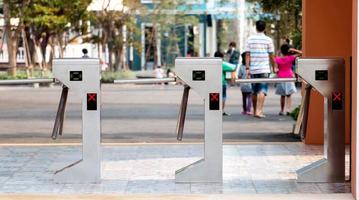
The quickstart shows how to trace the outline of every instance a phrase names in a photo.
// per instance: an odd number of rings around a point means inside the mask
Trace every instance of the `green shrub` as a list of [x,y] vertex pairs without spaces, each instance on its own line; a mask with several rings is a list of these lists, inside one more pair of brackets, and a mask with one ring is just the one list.
[[[6,72],[0,73],[0,80],[19,79],[39,78],[53,78],[53,74],[49,71],[42,72],[42,71],[37,70],[33,72],[32,77],[29,77],[26,72],[27,71],[21,71],[19,70],[16,75],[17,76],[11,76]],[[137,77],[136,76],[135,72],[131,71],[121,71],[117,72],[107,71],[101,73],[103,83],[113,83],[114,80],[121,79],[134,79]]]
[[300,104],[298,107],[294,108],[292,112],[290,114],[291,117],[295,120],[299,119],[298,118],[299,113],[300,109]]
[[52,78],[53,76],[51,72],[52,71],[45,71],[43,72],[38,70],[34,71],[31,77],[27,75],[26,71],[22,70],[18,70],[16,74],[16,76],[11,76],[6,72],[0,73],[0,80],[18,79],[22,79],[39,78]]
[[131,71],[120,71],[118,72],[106,71],[101,73],[102,81],[102,83],[113,83],[114,80],[123,79],[135,79],[136,77],[136,76],[135,72]]

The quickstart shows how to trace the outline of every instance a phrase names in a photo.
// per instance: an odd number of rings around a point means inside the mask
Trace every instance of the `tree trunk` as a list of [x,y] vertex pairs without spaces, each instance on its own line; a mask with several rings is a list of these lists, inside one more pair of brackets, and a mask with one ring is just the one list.
[[8,56],[9,66],[9,72],[8,70],[9,75],[14,76],[16,75],[16,59],[17,45],[17,41],[16,34],[13,35],[13,33],[10,21],[11,19],[10,3],[9,0],[4,0],[3,3],[3,10],[5,26],[5,30],[7,43]]
[[120,71],[118,70],[122,69],[122,65],[123,67],[122,62],[123,62],[122,59],[122,48],[118,48],[116,51],[115,59],[116,57],[115,64],[115,71]]
[[16,76],[17,58],[17,41],[12,38],[12,39],[7,42],[8,46],[8,50],[9,64],[10,67],[8,73],[9,71],[9,75],[14,76]]
[[156,28],[154,28],[153,45],[154,43],[153,47],[154,47],[153,49],[154,53],[153,51],[154,55],[154,64],[153,69],[156,69],[158,64],[158,53],[157,55],[158,50],[157,39],[158,39],[157,35],[157,31]]

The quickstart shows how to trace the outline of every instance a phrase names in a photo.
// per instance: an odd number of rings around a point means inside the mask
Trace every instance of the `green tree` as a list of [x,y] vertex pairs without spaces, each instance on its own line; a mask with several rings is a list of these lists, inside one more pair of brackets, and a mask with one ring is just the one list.
[[93,12],[91,21],[94,27],[98,30],[98,34],[93,34],[88,40],[99,45],[99,49],[100,57],[102,57],[102,53],[106,47],[108,48],[110,56],[109,55],[110,67],[115,71],[120,70],[129,70],[128,64],[125,60],[125,47],[132,47],[141,53],[141,42],[139,37],[140,33],[140,29],[137,25],[137,16],[143,14],[143,8],[139,1],[127,0],[123,0],[123,7],[120,9],[112,10],[109,6],[110,4],[102,10]]
[[[40,55],[34,55],[44,60],[45,49],[49,43],[53,51],[55,45],[58,45],[60,50],[60,56],[62,57],[67,44],[70,43],[78,38],[89,34],[88,19],[89,21],[89,14],[87,9],[92,0],[74,0],[70,1],[66,0],[32,0],[25,10],[23,15],[24,21],[28,35],[29,43],[33,45],[33,53],[38,54],[39,51]],[[43,64],[46,68],[46,63],[38,63]],[[35,49],[41,49],[38,51]]]
[[[4,0],[3,3],[4,21],[5,31],[5,35],[7,46],[8,53],[9,69],[9,74],[13,76],[17,75],[16,74],[17,61],[16,56],[18,48],[18,42],[21,36],[22,31],[24,27],[23,20],[23,16],[25,8],[26,9],[29,4],[30,0]],[[12,22],[17,21],[16,24]]]
[[271,34],[275,37],[277,41],[277,46],[279,43],[281,38],[287,38],[292,40],[295,47],[297,48],[301,48],[301,41],[302,29],[301,22],[302,18],[301,14],[302,6],[302,0],[249,0],[250,2],[257,3],[259,10],[256,10],[257,13],[260,14],[261,18],[268,22],[270,24],[274,24],[274,28],[273,26]]
[[147,68],[147,63],[149,60],[153,60],[154,66],[157,66],[159,62],[157,53],[159,48],[157,44],[158,40],[166,39],[167,41],[166,52],[170,52],[170,54],[176,55],[180,55],[179,51],[178,42],[182,39],[178,36],[177,31],[180,27],[185,27],[188,25],[193,25],[198,23],[198,18],[194,16],[188,15],[186,12],[192,9],[186,0],[158,0],[154,1],[153,8],[149,9],[145,21],[149,22],[152,26],[150,30],[149,28],[146,33],[147,39],[148,48],[145,49],[145,57],[146,59],[145,68]]

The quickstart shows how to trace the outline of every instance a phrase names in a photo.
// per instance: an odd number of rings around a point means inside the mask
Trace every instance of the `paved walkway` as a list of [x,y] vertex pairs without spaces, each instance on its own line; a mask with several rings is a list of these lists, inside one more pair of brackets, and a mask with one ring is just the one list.
[[46,195],[38,196],[40,195],[8,195],[0,196],[0,200],[10,199],[13,200],[33,200],[31,199],[40,200],[47,200],[51,199],[56,200],[62,200],[66,198],[66,200],[104,200],[102,199],[111,200],[304,200],[302,199],[309,200],[354,200],[351,194],[301,194],[279,195],[270,195],[265,195],[116,195],[77,195],[73,196],[69,195],[58,195],[54,196]]
[[213,194],[286,194],[307,193],[316,194],[339,193],[350,193],[350,183],[325,184],[297,183],[295,171],[304,166],[321,158],[323,148],[316,146],[306,146],[299,143],[289,143],[278,145],[224,145],[224,184],[176,184],[174,180],[174,171],[202,158],[203,146],[194,144],[152,145],[107,145],[103,147],[102,180],[101,184],[55,184],[52,179],[54,171],[81,158],[81,146],[36,146],[32,147],[8,146],[0,146],[0,194],[76,194],[80,195],[87,194],[124,194],[128,195],[145,194],[157,195],[172,194],[200,194],[204,195]]
[[[183,87],[179,86],[144,85],[111,85],[103,84],[102,89],[102,138],[104,142],[116,142],[123,143],[127,142],[166,143],[177,143],[175,132]],[[54,143],[50,137],[62,88],[57,87],[51,88],[2,87],[0,87],[0,143]],[[298,141],[289,135],[295,122],[289,116],[279,116],[279,97],[273,93],[275,88],[271,88],[265,106],[267,119],[259,119],[241,114],[242,97],[239,87],[228,89],[228,104],[226,111],[233,114],[229,117],[224,117],[223,130],[224,142],[294,142]],[[190,93],[187,120],[185,124],[184,137],[184,142],[198,142],[203,140],[203,102],[192,90]],[[64,136],[56,142],[81,142],[81,107],[78,100],[70,90],[64,127]],[[299,92],[293,96],[294,105],[298,105],[301,98]]]

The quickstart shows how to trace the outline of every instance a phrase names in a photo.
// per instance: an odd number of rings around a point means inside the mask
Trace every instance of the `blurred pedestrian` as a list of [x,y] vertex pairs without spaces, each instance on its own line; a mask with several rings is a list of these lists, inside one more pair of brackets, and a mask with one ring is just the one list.
[[[271,61],[274,73],[276,71],[274,57],[274,49],[273,40],[269,37],[264,34],[266,28],[266,24],[263,20],[256,21],[256,26],[257,34],[253,35],[249,37],[245,47],[246,57],[246,70],[247,76],[253,79],[268,78],[270,73],[271,73],[270,62]],[[264,83],[257,83],[253,84],[252,83],[253,95],[252,95],[254,116],[260,118],[264,118],[265,116],[263,112],[264,102],[268,92],[268,84]]]
[[[243,109],[242,114],[245,115],[252,115],[251,111],[252,103],[252,85],[249,83],[241,83],[240,86],[242,94],[242,105]],[[246,66],[246,62],[245,57],[246,59],[246,53],[242,53],[241,55],[242,59],[242,63],[238,71],[238,78],[243,79],[247,79]]]
[[[167,70],[166,74],[167,78],[175,78],[176,76],[174,72],[170,69],[167,69]],[[171,84],[175,85],[177,83],[175,82],[171,82],[169,83],[165,83],[166,85]]]
[[155,76],[155,77],[159,79],[164,78],[164,71],[161,66],[156,66],[158,67],[154,70]]
[[100,64],[102,72],[103,71],[107,71],[108,67],[109,67],[107,63],[106,63],[104,59],[100,59]]
[[[287,44],[283,44],[281,47],[281,56],[275,58],[275,61],[278,67],[277,77],[280,78],[292,78],[295,76],[293,71],[292,68],[292,64],[296,59],[296,57],[301,55],[303,53],[302,52],[293,48],[292,48]],[[291,100],[291,95],[295,93],[297,91],[294,82],[285,82],[283,83],[278,83],[276,86],[276,94],[281,96],[280,101],[281,111],[280,109],[279,115],[289,115],[291,110],[292,101]]]
[[[222,65],[222,106],[223,116],[230,116],[230,114],[224,111],[225,107],[225,105],[227,97],[227,87],[226,72],[232,72],[232,73],[236,71],[236,68],[237,66],[233,64],[227,62],[223,62]],[[215,52],[214,57],[220,58],[223,59],[224,57],[224,53],[223,53],[219,50]],[[234,81],[233,79],[232,81]]]
[[82,51],[83,55],[82,58],[89,58],[88,54],[88,50],[85,48],[83,48]]
[[191,49],[187,51],[186,57],[194,57],[194,51]]
[[228,57],[228,62],[232,64],[238,65],[239,63],[240,52],[236,49],[237,47],[236,43],[232,41],[231,43],[230,41],[229,48],[226,53],[227,59]]

